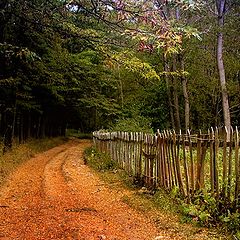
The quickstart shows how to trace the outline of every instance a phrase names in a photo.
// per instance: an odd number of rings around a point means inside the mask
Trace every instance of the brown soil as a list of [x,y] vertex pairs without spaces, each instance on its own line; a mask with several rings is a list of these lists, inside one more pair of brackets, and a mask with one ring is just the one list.
[[99,239],[114,240],[175,239],[172,235],[168,235],[164,229],[159,229],[150,219],[134,210],[122,201],[122,193],[114,189],[107,187],[89,167],[84,164],[82,155],[84,149],[91,145],[90,141],[73,140],[65,144],[54,148],[31,159],[20,166],[9,178],[7,182],[0,190],[0,239],[25,239],[29,240],[34,239],[72,239],[95,240]]
[[94,239],[153,239],[159,235],[156,228],[150,221],[133,210],[127,205],[121,201],[121,195],[105,186],[94,173],[83,162],[82,155],[84,148],[90,146],[90,141],[71,141],[66,144],[54,148],[31,159],[19,167],[10,177],[8,181],[2,188],[0,192],[0,239],[82,239],[87,240]]

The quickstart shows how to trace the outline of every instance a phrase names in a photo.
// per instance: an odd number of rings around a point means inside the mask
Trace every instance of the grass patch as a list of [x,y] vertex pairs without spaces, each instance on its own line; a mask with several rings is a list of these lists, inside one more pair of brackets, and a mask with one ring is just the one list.
[[[47,150],[63,143],[68,139],[61,137],[58,138],[34,139],[32,139],[23,144],[18,145],[16,144],[13,145],[12,150],[0,156],[0,186],[4,183],[8,175],[19,165],[25,161],[31,158],[36,154]],[[2,150],[2,146],[0,146],[1,148]]]
[[174,237],[181,236],[185,239],[233,239],[225,230],[222,234],[218,228],[212,228],[208,229],[199,227],[197,223],[193,219],[186,216],[182,210],[183,208],[182,203],[176,200],[174,191],[169,193],[161,189],[156,190],[152,190],[136,185],[133,177],[128,175],[124,170],[120,169],[117,163],[111,160],[110,156],[104,153],[99,152],[94,148],[92,147],[85,150],[85,161],[90,167],[94,169],[103,181],[111,188],[121,192],[123,202],[124,202],[134,209],[141,212],[152,219],[152,220],[160,230],[166,231]]
[[78,130],[74,129],[67,129],[66,132],[66,136],[70,138],[73,137],[73,138],[84,139],[92,139],[92,133],[83,133]]
[[114,161],[111,158],[108,154],[97,151],[94,147],[90,147],[90,148],[85,149],[84,155],[85,163],[88,165],[97,172],[101,179],[108,184],[113,188],[124,188],[130,190],[132,190],[137,188],[137,186],[133,184],[133,178],[126,173],[127,172],[122,169],[120,169],[119,165]]
[[176,214],[178,215],[180,211],[179,210],[178,206],[174,203],[174,199],[173,199],[164,191],[160,189],[154,192],[150,191],[143,187],[143,188],[139,189],[135,189],[136,191],[128,197],[127,195],[123,197],[123,201],[133,208],[137,210],[142,212],[147,213],[151,211],[161,211],[162,214]]
[[124,170],[120,169],[118,165],[115,161],[111,160],[111,158],[108,154],[99,152],[93,147],[91,147],[86,149],[84,155],[86,163],[92,168],[97,171],[102,179],[111,185],[111,187],[123,188],[133,192],[130,196],[126,195],[123,197],[123,201],[127,203],[132,207],[136,209],[144,212],[149,211],[155,209],[159,209],[163,211],[178,213],[180,212],[180,208],[177,205],[175,199],[171,197],[171,195],[160,189],[156,191],[153,191],[141,186],[135,184],[134,178],[128,175]]
[[98,171],[102,171],[103,172],[107,170],[112,170],[117,169],[117,165],[116,162],[112,161],[110,156],[107,154],[99,152],[96,149],[92,147],[88,148],[87,148],[84,153],[85,160],[88,165],[94,169]]

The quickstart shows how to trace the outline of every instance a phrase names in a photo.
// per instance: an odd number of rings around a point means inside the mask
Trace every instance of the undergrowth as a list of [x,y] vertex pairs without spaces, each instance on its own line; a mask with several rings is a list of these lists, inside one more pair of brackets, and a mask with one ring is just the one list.
[[231,232],[234,239],[240,240],[240,216],[239,209],[234,207],[233,204],[227,201],[220,198],[213,197],[211,193],[202,191],[200,191],[195,194],[190,203],[186,203],[183,199],[178,199],[181,204],[182,213],[185,217],[185,221],[195,222],[201,226],[205,226],[210,227],[217,226],[225,229]]
[[104,153],[99,152],[94,148],[90,147],[92,148],[87,148],[84,153],[85,159],[88,165],[94,169],[97,170],[101,171],[117,169],[117,164],[116,162],[111,160],[110,156]]
[[[194,207],[190,204],[186,204],[183,200],[176,199],[177,189],[173,189],[171,192],[167,192],[161,189],[153,190],[138,185],[133,177],[128,175],[124,170],[120,169],[117,163],[111,160],[110,156],[107,154],[99,152],[93,147],[86,149],[84,155],[86,164],[87,164],[96,171],[102,180],[107,183],[110,187],[122,192],[126,191],[129,193],[124,194],[122,198],[123,202],[127,203],[130,207],[150,216],[159,228],[168,229],[169,233],[171,231],[180,235],[186,235],[187,239],[194,239],[190,237],[202,231],[198,228],[205,224],[198,224],[199,220],[209,221],[208,213],[203,210],[202,213],[197,212],[198,216],[193,216],[191,211]],[[218,229],[213,228],[207,232],[209,232],[207,238],[204,234],[202,239],[231,239],[226,233],[220,234]],[[191,227],[189,227],[189,222],[191,223]],[[214,209],[214,203],[212,207]]]
[[[47,150],[63,143],[66,141],[66,138],[60,137],[56,138],[36,139],[32,139],[23,144],[14,144],[11,151],[8,152],[3,155],[1,152],[0,159],[0,186],[4,183],[8,175],[19,165],[25,161],[31,158],[36,154]],[[1,148],[2,150],[2,146],[0,146]]]
[[66,136],[70,138],[73,137],[73,138],[84,139],[92,139],[92,133],[83,133],[78,130],[74,129],[67,129],[66,132]]

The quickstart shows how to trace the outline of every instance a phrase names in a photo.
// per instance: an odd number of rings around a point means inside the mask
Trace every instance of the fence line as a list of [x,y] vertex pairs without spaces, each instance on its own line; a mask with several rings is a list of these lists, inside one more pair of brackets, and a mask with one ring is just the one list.
[[199,190],[203,190],[210,193],[218,199],[222,199],[232,203],[237,207],[239,203],[240,191],[240,176],[239,172],[240,168],[239,153],[239,132],[237,126],[234,131],[232,127],[229,131],[225,128],[218,128],[209,130],[207,134],[198,133],[193,135],[188,131],[184,134],[177,134],[173,131],[166,130],[155,134],[149,134],[138,132],[106,132],[98,131],[93,133],[94,146],[100,151],[109,153],[112,159],[116,162],[131,175],[135,177],[148,187],[161,187],[169,190],[174,187],[178,188],[181,194],[189,199]]

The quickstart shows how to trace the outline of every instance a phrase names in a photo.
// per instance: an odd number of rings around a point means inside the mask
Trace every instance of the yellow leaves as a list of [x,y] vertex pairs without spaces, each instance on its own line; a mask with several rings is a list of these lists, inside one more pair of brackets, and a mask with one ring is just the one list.
[[182,77],[190,75],[189,74],[189,72],[185,71],[181,71],[183,70],[179,71],[169,72],[164,71],[159,74],[160,75],[176,76],[178,77],[181,76],[179,77],[183,76]]
[[67,30],[72,32],[73,33],[79,33],[79,29],[73,24],[68,22],[63,22],[62,24],[63,30]]
[[0,85],[1,87],[6,86],[14,86],[18,84],[16,83],[18,83],[16,79],[12,77],[4,79],[2,79],[0,81]]
[[99,37],[99,34],[96,30],[92,29],[82,29],[80,32],[80,33],[82,36],[91,37]]
[[96,30],[92,29],[82,29],[76,26],[75,24],[67,22],[63,22],[62,25],[63,30],[65,30],[71,33],[72,34],[78,35],[82,37],[98,37],[99,35],[99,34]]
[[116,53],[118,54],[113,54],[110,59],[108,59],[105,63],[106,66],[120,68],[118,67],[122,67],[129,71],[137,74],[140,75],[141,78],[148,79],[155,79],[160,80],[160,78],[159,76],[154,69],[150,64],[143,61],[133,55],[129,52],[125,51],[126,52]]
[[173,30],[169,30],[161,34],[159,34],[158,39],[159,39],[157,43],[157,48],[164,48],[166,56],[168,54],[180,53],[179,52],[181,51],[182,39],[182,34],[180,34],[176,32]]
[[180,44],[181,42],[182,44],[182,36],[180,35],[174,35],[173,38],[175,42]]
[[108,58],[110,59],[106,59],[104,63],[105,63],[105,67],[106,66],[109,68],[114,68],[114,66],[115,66],[113,61],[111,60],[113,59]]

